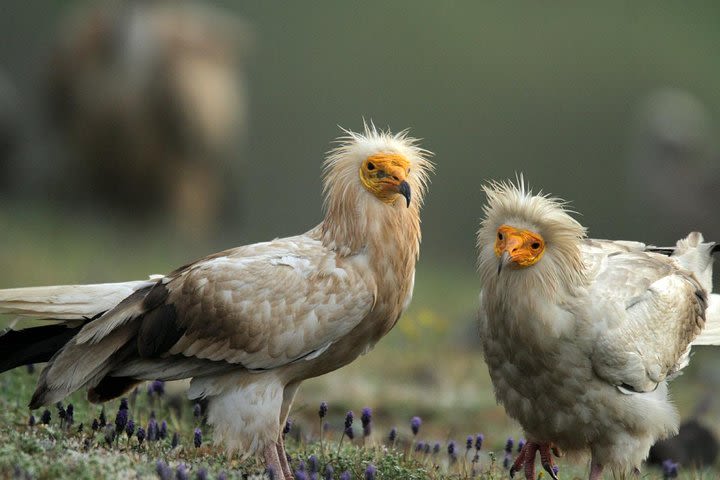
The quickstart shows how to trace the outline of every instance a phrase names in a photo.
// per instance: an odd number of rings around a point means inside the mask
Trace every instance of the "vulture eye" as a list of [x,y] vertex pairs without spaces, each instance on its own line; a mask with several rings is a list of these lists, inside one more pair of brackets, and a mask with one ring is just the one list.
[[497,236],[498,240],[503,240],[503,238],[504,238],[502,233],[500,232],[499,231]]
[[531,248],[534,250],[536,250],[540,248],[540,243],[538,242],[534,242],[531,244]]
[[375,168],[374,164],[372,162],[368,162],[367,165],[367,169],[370,170],[374,170]]

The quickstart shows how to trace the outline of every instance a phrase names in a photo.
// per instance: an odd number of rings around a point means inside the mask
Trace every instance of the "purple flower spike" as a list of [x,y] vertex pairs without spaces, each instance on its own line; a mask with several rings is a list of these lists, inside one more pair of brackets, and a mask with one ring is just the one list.
[[158,431],[158,435],[159,439],[163,439],[167,438],[167,421],[163,420]]
[[120,409],[117,414],[115,420],[115,425],[116,431],[120,433],[125,430],[128,422],[128,409]]
[[505,453],[512,453],[514,442],[512,438],[511,437],[507,439],[505,447]]
[[305,471],[300,470],[296,470],[295,473],[295,480],[308,480],[308,477]]
[[471,435],[467,437],[466,442],[466,450],[470,451],[473,447],[473,436]]
[[361,421],[363,429],[363,433],[364,437],[368,437],[371,433],[372,410],[368,407],[362,408]]
[[45,424],[46,425],[50,423],[51,418],[51,414],[49,410],[47,409],[45,409],[41,416],[41,423]]
[[455,463],[457,460],[457,456],[456,445],[454,441],[450,441],[448,444],[447,451],[450,458],[450,463]]
[[208,476],[207,469],[204,468],[200,468],[197,473],[196,478],[196,480],[207,480],[208,478]]
[[351,480],[351,475],[349,471],[347,470],[346,470],[340,475],[340,479],[338,480]]
[[475,447],[476,451],[477,451],[481,450],[483,443],[484,439],[484,435],[481,433],[479,434],[477,434],[475,438]]
[[364,476],[365,480],[375,480],[376,478],[377,470],[375,466],[371,464],[368,464],[367,468],[366,468]]
[[284,437],[291,429],[292,427],[292,420],[288,418],[283,429],[283,431],[282,433]]
[[156,380],[151,383],[149,388],[149,392],[151,395],[155,395],[159,397],[163,395],[165,392],[165,382],[161,380]]
[[158,427],[157,422],[154,417],[151,416],[151,417],[148,423],[147,430],[147,440],[150,441],[154,441],[158,440]]
[[354,419],[354,414],[352,411],[348,411],[346,414],[344,427],[347,429],[352,426]]
[[200,429],[196,428],[194,432],[194,434],[193,441],[196,448],[199,448],[202,444],[202,433]]
[[417,435],[419,431],[422,421],[420,417],[416,416],[413,416],[410,423],[411,425],[411,429],[413,433],[413,435]]
[[318,459],[315,455],[311,455],[308,459],[308,469],[310,473],[318,473],[319,471],[319,463]]
[[390,431],[388,438],[390,443],[394,443],[396,441],[397,437],[397,428],[395,427],[393,427]]
[[552,468],[553,472],[557,475],[559,473],[559,469],[558,465],[553,465]]
[[93,431],[97,431],[98,430],[100,425],[99,426],[99,422],[97,419],[93,419],[93,421],[91,425],[91,427]]
[[424,449],[424,442],[420,441],[416,444],[415,448],[415,452],[422,452]]
[[99,425],[100,427],[104,427],[107,423],[106,415],[105,414],[104,407],[103,407],[99,416]]
[[142,444],[146,437],[146,433],[143,427],[139,427],[137,430],[136,436],[138,440],[139,445],[143,445]]
[[667,459],[662,463],[663,479],[666,480],[677,478],[678,474],[678,463],[673,462],[671,459]]
[[326,464],[324,472],[324,480],[333,480],[334,471],[333,467],[330,464]]
[[[127,410],[129,409],[128,402],[127,398],[122,398],[120,402],[119,410]],[[68,409],[70,406],[71,405],[68,405]]]
[[177,432],[174,432],[172,437],[171,444],[171,448],[173,449],[177,447],[179,443],[179,436]]
[[524,447],[526,442],[524,439],[519,439],[518,441],[517,452],[520,453]]
[[[276,480],[276,476],[274,468],[271,466],[267,466],[265,470],[265,473],[268,480]],[[223,480],[224,480],[225,477],[223,476]],[[221,475],[224,475],[224,471],[223,473]]]
[[180,463],[177,468],[176,471],[176,480],[189,480],[188,471],[187,473],[187,468],[184,463]]
[[132,436],[135,430],[135,424],[134,422],[131,418],[127,423],[126,428],[125,426],[125,431],[129,439]]
[[440,443],[438,442],[436,442],[433,447],[433,454],[437,454],[440,452],[441,448]]
[[29,418],[28,425],[31,427],[35,426],[36,422],[35,416],[31,414]]
[[345,435],[351,440],[355,439],[354,438],[354,431],[352,426],[348,426],[344,431]]
[[318,414],[321,420],[322,419],[327,415],[328,409],[328,405],[326,402],[322,402],[320,405],[318,413]]
[[156,472],[158,476],[161,480],[171,480],[172,476],[172,469],[162,460],[158,460],[156,463]]
[[202,414],[202,408],[200,403],[195,403],[193,407],[193,416],[196,418],[200,418]]

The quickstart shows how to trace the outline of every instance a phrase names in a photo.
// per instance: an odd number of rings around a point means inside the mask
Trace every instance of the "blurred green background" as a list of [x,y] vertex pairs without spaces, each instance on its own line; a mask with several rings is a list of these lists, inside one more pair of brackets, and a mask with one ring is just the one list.
[[[124,157],[93,156],[78,162],[86,138],[62,130],[73,121],[54,111],[53,70],[58,67],[56,52],[74,29],[63,28],[71,17],[101,7],[89,1],[5,1],[0,19],[0,135],[8,146],[0,160],[0,287],[125,280],[161,273],[215,250],[305,231],[321,220],[321,161],[342,128],[360,130],[364,118],[395,132],[406,128],[434,153],[437,167],[423,213],[423,241],[413,306],[395,331],[370,354],[349,368],[306,384],[297,402],[298,415],[314,415],[317,401],[329,398],[346,409],[372,405],[388,425],[416,413],[435,419],[433,434],[439,437],[486,431],[498,433],[491,441],[500,446],[506,435],[520,432],[496,407],[473,335],[478,283],[475,274],[475,237],[483,202],[481,186],[485,180],[511,178],[522,171],[533,187],[568,199],[593,237],[634,239],[659,244],[670,244],[693,228],[720,240],[720,158],[715,141],[720,108],[719,3],[653,1],[559,2],[316,1],[310,2],[225,1],[200,4],[240,21],[230,53],[243,106],[217,149],[204,164],[216,175],[199,193],[223,189],[211,211],[190,224],[183,222],[182,202],[166,205],[152,196],[154,182],[124,201],[106,204],[126,178],[101,172],[102,181],[84,180],[84,170],[112,161],[123,167]],[[673,389],[685,414],[719,381],[712,352],[700,352],[692,369]],[[99,80],[73,79],[80,91],[91,91]],[[171,178],[172,163],[166,163],[154,183]],[[222,91],[200,83],[195,86],[205,93]],[[97,134],[89,127],[81,131],[87,137]]]

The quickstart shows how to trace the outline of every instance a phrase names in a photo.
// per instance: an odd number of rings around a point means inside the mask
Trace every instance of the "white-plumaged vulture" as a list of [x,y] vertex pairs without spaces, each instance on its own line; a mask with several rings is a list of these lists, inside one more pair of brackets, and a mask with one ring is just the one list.
[[668,398],[667,382],[687,364],[692,344],[720,344],[720,299],[711,293],[713,243],[704,243],[700,233],[692,233],[671,248],[655,248],[636,242],[586,239],[585,229],[567,213],[561,200],[531,193],[520,178],[517,185],[510,183],[490,183],[484,187],[487,198],[485,217],[478,233],[479,269],[481,280],[480,334],[485,358],[499,403],[522,425],[528,440],[511,468],[511,475],[522,469],[527,479],[535,479],[534,464],[537,451],[544,467],[554,479],[552,449],[591,452],[590,480],[599,479],[605,466],[618,470],[638,469],[654,441],[676,432],[680,417]]
[[224,250],[152,280],[110,284],[44,287],[0,290],[0,311],[26,316],[60,320],[59,324],[6,332],[0,339],[0,372],[27,363],[47,361],[29,406],[33,408],[57,402],[74,391],[87,388],[90,401],[104,401],[121,395],[141,380],[191,378],[189,398],[209,397],[208,421],[214,426],[214,439],[242,456],[261,454],[277,475],[292,478],[285,454],[281,431],[301,381],[336,370],[370,350],[396,323],[411,299],[421,236],[419,214],[432,165],[416,141],[403,133],[395,135],[366,126],[364,134],[348,132],[326,159],[324,174],[324,220],[305,234]]

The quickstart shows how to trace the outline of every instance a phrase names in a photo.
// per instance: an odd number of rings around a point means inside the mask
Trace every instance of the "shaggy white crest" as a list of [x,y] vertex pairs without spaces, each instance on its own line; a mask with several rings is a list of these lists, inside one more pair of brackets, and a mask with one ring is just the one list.
[[[493,284],[500,281],[517,283],[517,288],[526,288],[530,286],[542,289],[546,296],[554,296],[564,289],[585,284],[584,270],[579,247],[580,242],[585,238],[586,230],[581,224],[571,217],[565,208],[566,202],[558,198],[533,193],[520,174],[515,183],[491,181],[482,187],[488,199],[483,209],[485,217],[477,234],[477,246],[479,250],[478,267],[484,285]],[[510,271],[498,278],[497,268],[497,258],[494,252],[494,246],[498,228],[504,224],[532,231],[541,235],[545,241],[546,250],[542,259],[536,264],[528,268]]]

